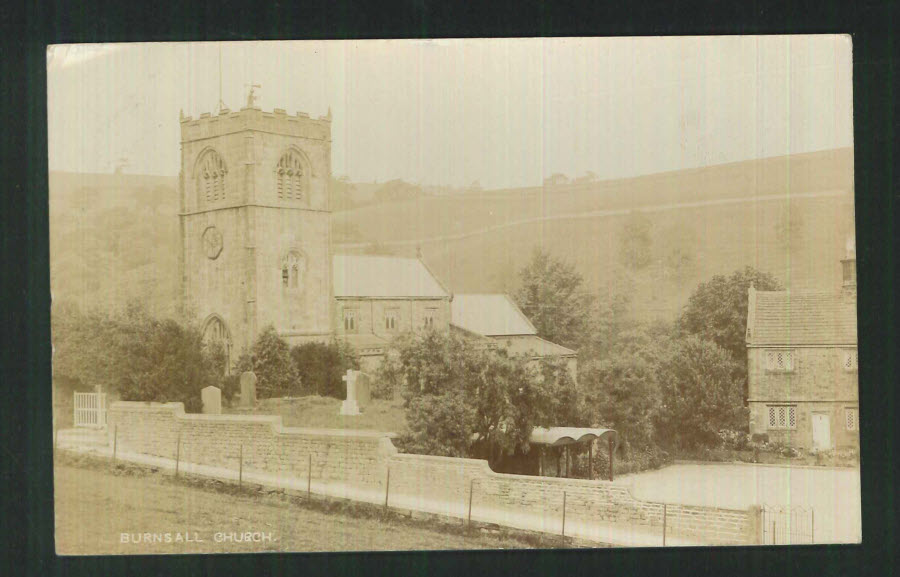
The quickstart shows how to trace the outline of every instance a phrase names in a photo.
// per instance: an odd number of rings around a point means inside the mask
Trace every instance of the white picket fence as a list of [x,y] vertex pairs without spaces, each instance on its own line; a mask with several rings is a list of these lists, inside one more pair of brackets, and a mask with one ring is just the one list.
[[74,393],[74,423],[75,427],[87,427],[102,428],[106,426],[106,394],[101,392],[98,386],[95,393]]

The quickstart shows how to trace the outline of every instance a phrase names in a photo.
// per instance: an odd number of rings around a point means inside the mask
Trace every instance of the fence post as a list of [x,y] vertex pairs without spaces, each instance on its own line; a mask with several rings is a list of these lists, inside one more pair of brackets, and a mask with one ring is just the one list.
[[773,520],[772,525],[772,529],[773,539],[772,543],[773,545],[777,544],[776,541],[776,522],[777,521]]
[[177,440],[176,449],[176,462],[175,475],[177,478],[179,474],[180,452],[180,447],[181,433],[179,432]]
[[113,463],[115,464],[117,457],[117,425],[118,424],[114,425],[114,437],[113,458]]
[[663,502],[663,527],[662,531],[663,535],[662,534],[663,540],[663,547],[667,546],[666,545],[667,521],[667,504]]
[[308,501],[311,497],[311,473],[312,469],[311,452],[308,456],[308,472],[307,495]]
[[612,438],[608,439],[609,459],[609,475],[611,483],[614,479],[614,470],[613,466],[614,458],[614,447]]
[[473,498],[474,480],[474,476],[470,481],[469,503],[468,504],[468,520],[467,522],[470,527],[471,524],[472,506]]
[[242,483],[243,461],[243,443],[241,443],[239,453],[239,488],[242,488]]
[[384,512],[387,512],[388,506],[389,491],[390,481],[390,469],[388,466],[386,476],[386,486],[385,495],[384,508]]
[[810,541],[811,543],[815,543],[814,536],[814,509],[810,507],[810,531],[811,533],[810,537]]
[[562,522],[562,536],[565,536],[565,531],[566,511],[566,506],[567,494],[565,490],[563,493]]

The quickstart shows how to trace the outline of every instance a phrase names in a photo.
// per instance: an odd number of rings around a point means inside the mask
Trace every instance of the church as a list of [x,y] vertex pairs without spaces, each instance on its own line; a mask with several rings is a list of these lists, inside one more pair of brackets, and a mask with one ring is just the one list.
[[201,321],[205,339],[221,340],[231,363],[270,324],[289,345],[340,338],[347,341],[359,353],[364,370],[378,366],[392,337],[401,332],[424,329],[448,330],[536,359],[548,356],[564,358],[573,373],[576,369],[576,352],[539,338],[532,324],[506,295],[455,295],[432,274],[421,258],[333,254],[330,228],[331,114],[315,119],[304,113],[290,115],[280,108],[266,113],[255,105],[252,93],[245,107],[238,111],[222,109],[215,116],[204,112],[199,118],[181,117],[180,220],[180,251],[178,256],[182,305],[185,314]]

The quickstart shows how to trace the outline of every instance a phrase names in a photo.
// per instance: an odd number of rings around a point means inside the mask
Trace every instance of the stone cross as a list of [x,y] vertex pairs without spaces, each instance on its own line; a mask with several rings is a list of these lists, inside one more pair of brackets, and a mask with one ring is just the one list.
[[346,382],[347,396],[346,400],[342,402],[339,414],[347,416],[354,416],[360,414],[359,407],[357,400],[357,394],[356,381],[359,373],[352,369],[348,369],[346,374],[341,379]]
[[214,386],[209,386],[201,389],[202,409],[202,413],[207,414],[221,414],[222,410],[221,403],[221,390]]
[[241,395],[240,406],[243,407],[253,407],[256,402],[256,390],[257,376],[251,371],[245,371],[240,378]]

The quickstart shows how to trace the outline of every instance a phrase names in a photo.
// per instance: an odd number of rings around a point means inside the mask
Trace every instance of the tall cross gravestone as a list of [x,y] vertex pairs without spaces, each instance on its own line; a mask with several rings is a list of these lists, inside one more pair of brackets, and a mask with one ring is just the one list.
[[342,403],[339,414],[347,416],[355,416],[360,414],[359,407],[357,400],[357,396],[356,381],[359,373],[352,369],[348,369],[346,374],[341,379],[346,382],[347,397]]
[[256,400],[256,390],[257,376],[251,371],[247,371],[241,374],[240,381],[241,392],[240,407],[254,407]]

